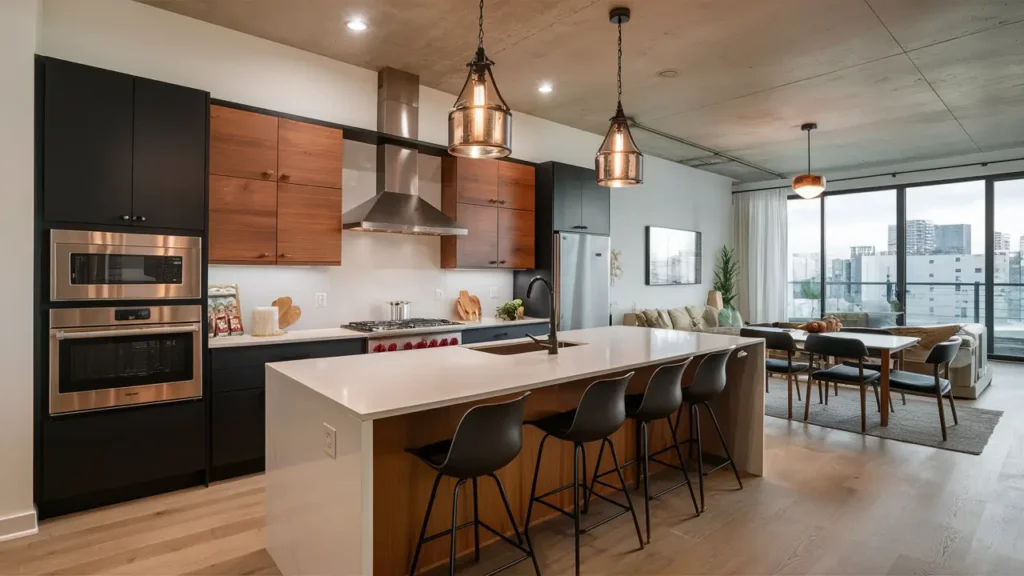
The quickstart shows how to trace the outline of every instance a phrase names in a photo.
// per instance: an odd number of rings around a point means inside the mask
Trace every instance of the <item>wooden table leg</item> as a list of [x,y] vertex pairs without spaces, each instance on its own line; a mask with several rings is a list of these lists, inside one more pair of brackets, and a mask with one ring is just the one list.
[[890,389],[889,385],[890,371],[891,353],[889,349],[884,349],[880,351],[881,353],[881,373],[880,384],[881,404],[880,408],[881,414],[881,426],[888,426],[889,415]]
[[793,397],[793,374],[788,372],[787,375],[787,394],[788,414],[787,418],[791,420],[792,419]]

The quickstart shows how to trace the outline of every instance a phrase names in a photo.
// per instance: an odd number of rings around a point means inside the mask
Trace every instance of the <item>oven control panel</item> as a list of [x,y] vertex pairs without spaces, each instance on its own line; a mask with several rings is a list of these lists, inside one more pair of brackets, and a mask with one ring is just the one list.
[[461,333],[455,332],[451,333],[437,333],[386,338],[373,338],[368,341],[368,353],[394,352],[437,347],[456,346],[461,343]]

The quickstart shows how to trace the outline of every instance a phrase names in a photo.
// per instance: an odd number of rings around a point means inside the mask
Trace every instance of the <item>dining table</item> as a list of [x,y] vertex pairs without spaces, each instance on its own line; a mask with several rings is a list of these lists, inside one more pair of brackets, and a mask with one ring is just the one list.
[[[890,387],[890,371],[892,359],[901,352],[916,345],[921,338],[913,337],[871,333],[845,332],[823,332],[826,336],[852,339],[861,341],[870,353],[875,353],[879,356],[881,365],[880,378],[880,417],[882,426],[888,426],[889,417]],[[809,333],[801,329],[767,328],[758,327],[758,329],[767,329],[784,331],[790,333],[798,347],[802,347],[808,337]]]

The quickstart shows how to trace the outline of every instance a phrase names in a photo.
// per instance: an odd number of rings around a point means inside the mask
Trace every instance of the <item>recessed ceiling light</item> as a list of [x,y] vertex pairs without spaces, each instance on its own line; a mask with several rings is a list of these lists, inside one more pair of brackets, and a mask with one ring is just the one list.
[[368,27],[367,23],[361,19],[356,18],[348,21],[346,25],[350,30],[357,31],[365,31]]
[[679,71],[675,69],[664,69],[657,72],[655,76],[662,78],[675,78],[679,75]]
[[543,93],[550,93],[554,90],[553,89],[552,85],[549,83],[542,83],[538,88],[538,92]]

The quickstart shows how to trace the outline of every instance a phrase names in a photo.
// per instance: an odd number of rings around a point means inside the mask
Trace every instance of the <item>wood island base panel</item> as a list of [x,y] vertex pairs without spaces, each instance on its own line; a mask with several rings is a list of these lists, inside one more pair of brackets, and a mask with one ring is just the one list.
[[[585,388],[594,380],[635,371],[627,393],[642,393],[656,367],[693,356],[682,383],[690,383],[701,355],[733,347],[727,366],[728,386],[712,404],[741,474],[760,476],[763,472],[764,346],[759,339],[620,326],[559,333],[559,340],[578,344],[553,357],[542,351],[510,355],[487,353],[487,348],[506,348],[521,341],[443,349],[427,349],[394,356],[370,355],[294,361],[267,365],[267,549],[283,574],[408,574],[435,473],[404,450],[452,437],[464,413],[473,405],[507,400],[530,390],[526,419],[575,408]],[[525,425],[521,455],[497,473],[505,487],[517,524],[524,525],[541,431]],[[546,444],[537,487],[540,494],[572,481],[572,444],[550,439]],[[483,477],[479,482],[479,513],[481,520],[514,537],[493,481]],[[450,528],[453,479],[441,480],[428,528],[428,535]],[[447,562],[450,539],[443,537],[424,545],[418,564],[418,573]],[[612,438],[621,463],[634,458],[637,435],[633,421],[628,420]],[[670,445],[670,433],[663,421],[651,426],[650,451]],[[457,554],[473,554],[473,530],[460,530],[456,542]],[[472,519],[472,490],[460,493],[459,524]],[[534,506],[532,525],[560,516],[543,506]],[[600,444],[587,444],[587,479],[592,476]],[[704,434],[704,453],[722,455],[716,435]],[[571,509],[571,490],[547,500]],[[679,440],[688,436],[689,424],[683,409]],[[481,530],[481,546],[493,544],[498,538]],[[712,430],[712,422],[702,410],[702,426]],[[613,469],[606,454],[600,471]],[[635,477],[633,466],[624,471],[628,482]],[[652,475],[662,469],[651,462]]]

